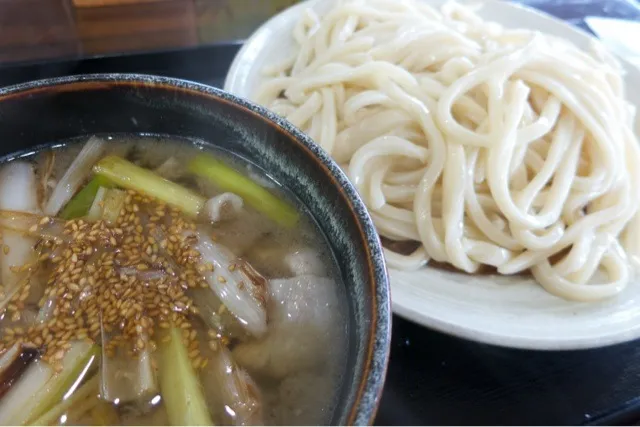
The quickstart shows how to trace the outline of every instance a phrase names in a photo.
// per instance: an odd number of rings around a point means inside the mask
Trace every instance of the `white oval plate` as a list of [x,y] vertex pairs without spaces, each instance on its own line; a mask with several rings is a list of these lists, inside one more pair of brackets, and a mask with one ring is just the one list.
[[[482,342],[512,347],[549,350],[591,348],[627,341],[640,337],[640,282],[631,283],[623,293],[614,299],[594,304],[569,302],[548,294],[529,277],[475,276],[428,268],[416,272],[390,271],[393,309],[397,314],[421,324],[447,333]],[[263,80],[261,69],[288,57],[294,47],[291,33],[294,25],[304,8],[312,7],[321,14],[332,4],[327,0],[311,0],[291,7],[268,21],[249,38],[234,60],[226,79],[224,89],[241,97],[250,98]],[[586,50],[594,39],[584,32],[550,16],[508,2],[485,0],[479,13],[483,18],[501,23],[506,27],[534,29],[567,39]],[[640,87],[640,70],[624,62],[626,70],[627,97],[636,106],[640,105],[640,91],[628,90]],[[432,0],[431,4],[438,5],[441,0]]]

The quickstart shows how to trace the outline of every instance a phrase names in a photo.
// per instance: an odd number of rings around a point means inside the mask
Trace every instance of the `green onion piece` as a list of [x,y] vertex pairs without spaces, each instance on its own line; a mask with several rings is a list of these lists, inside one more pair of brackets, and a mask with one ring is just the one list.
[[87,218],[92,221],[103,219],[112,224],[116,222],[124,204],[126,197],[126,191],[114,188],[109,190],[102,187],[98,191],[95,199],[88,213]]
[[65,399],[38,418],[31,423],[31,425],[38,426],[54,425],[58,423],[61,416],[73,412],[73,409],[79,406],[86,399],[97,399],[99,377],[95,375],[76,390],[72,395]]
[[100,176],[96,176],[69,201],[61,212],[60,217],[66,220],[83,217],[87,214],[96,196],[100,187],[104,187],[108,188],[113,186],[107,178]]
[[161,352],[160,381],[161,392],[165,405],[170,424],[174,426],[213,425],[204,396],[201,385],[192,366],[187,350],[182,340],[181,328],[172,327],[169,332],[170,341],[162,344]]
[[124,205],[126,197],[126,192],[122,190],[116,189],[109,189],[105,194],[103,202],[102,217],[106,220],[111,223],[115,223],[117,220]]
[[98,162],[93,169],[95,174],[106,178],[122,188],[134,190],[155,198],[168,204],[176,207],[185,213],[192,216],[197,216],[204,205],[205,199],[197,194],[146,169],[140,167],[117,156],[107,156]]
[[210,181],[223,191],[231,192],[243,198],[244,201],[273,220],[282,225],[287,227],[291,227],[295,225],[299,219],[299,215],[295,208],[288,203],[279,199],[267,190],[248,178],[209,154],[199,154],[189,163],[188,167],[189,171]]
[[97,346],[91,344],[87,341],[74,341],[61,360],[62,368],[61,372],[56,373],[53,367],[41,360],[37,360],[31,364],[0,402],[0,424],[11,425],[22,425],[36,419],[73,393],[78,381],[95,367],[97,360]]
[[[73,390],[76,383],[81,375],[86,373],[97,365],[97,360],[99,347],[95,345],[91,345],[84,341],[72,342],[72,348],[68,351],[63,360],[63,369],[61,373],[55,375],[45,388],[38,394],[33,399],[35,406],[30,413],[29,420],[40,416],[62,401]],[[77,354],[75,359],[73,354]]]
[[102,216],[102,206],[104,203],[103,201],[107,191],[109,191],[104,187],[100,187],[97,192],[93,202],[86,216],[89,221],[95,221],[99,220]]
[[[114,354],[109,354],[107,349],[113,341],[113,334],[107,332],[101,321],[101,331],[102,353],[100,372],[100,395],[103,400],[119,404],[142,401],[158,393],[158,386],[156,378],[156,373],[153,367],[152,354],[147,347],[137,355],[131,355],[122,347],[116,347]],[[140,334],[137,339],[148,342],[146,335]]]

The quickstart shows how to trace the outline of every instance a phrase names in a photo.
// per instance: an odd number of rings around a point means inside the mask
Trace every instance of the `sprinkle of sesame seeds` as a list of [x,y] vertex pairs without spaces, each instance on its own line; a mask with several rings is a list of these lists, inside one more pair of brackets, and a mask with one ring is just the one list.
[[[56,302],[49,321],[29,330],[13,327],[3,327],[0,350],[20,341],[38,347],[44,360],[61,370],[61,361],[72,340],[85,339],[100,341],[103,329],[111,337],[106,350],[108,356],[114,354],[117,347],[124,346],[127,354],[155,348],[157,342],[165,339],[155,335],[158,329],[168,329],[172,324],[181,329],[194,367],[205,367],[208,360],[200,355],[197,332],[190,318],[200,312],[189,297],[190,289],[209,287],[201,273],[214,271],[212,263],[201,264],[201,255],[191,247],[193,240],[183,238],[184,230],[195,230],[195,225],[176,209],[129,190],[122,211],[115,222],[74,220],[64,222],[63,234],[69,237],[43,240],[39,245],[42,250],[35,264],[15,267],[16,272],[37,270],[39,263],[52,263],[45,291],[39,305],[43,306],[52,299]],[[30,293],[30,286],[26,284],[6,307],[16,320]],[[216,331],[209,330],[209,346],[213,349],[225,342]],[[157,270],[166,273],[156,278],[141,280],[140,276]],[[47,226],[58,219],[41,217],[38,226]],[[3,254],[9,252],[8,246],[2,245]],[[224,284],[227,280],[221,275],[218,280]],[[30,231],[38,231],[35,224]]]

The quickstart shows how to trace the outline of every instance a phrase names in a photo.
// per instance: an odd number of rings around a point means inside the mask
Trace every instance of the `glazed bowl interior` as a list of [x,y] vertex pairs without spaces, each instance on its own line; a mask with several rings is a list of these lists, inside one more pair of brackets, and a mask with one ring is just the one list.
[[115,133],[158,134],[200,139],[232,152],[259,166],[290,191],[306,206],[327,238],[339,268],[348,300],[350,329],[346,374],[334,414],[329,421],[333,424],[368,424],[372,422],[383,385],[388,357],[390,334],[389,287],[379,240],[364,206],[342,172],[315,144],[285,121],[263,109],[221,91],[195,83],[165,78],[135,75],[94,75],[41,81],[0,89],[0,157],[6,159],[30,153],[42,146],[80,136]]

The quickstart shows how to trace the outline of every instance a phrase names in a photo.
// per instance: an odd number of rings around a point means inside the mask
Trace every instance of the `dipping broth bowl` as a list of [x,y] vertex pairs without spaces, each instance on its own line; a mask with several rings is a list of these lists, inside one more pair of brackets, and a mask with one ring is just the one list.
[[365,425],[372,424],[383,387],[389,355],[391,320],[389,284],[382,251],[377,233],[362,201],[339,167],[307,136],[283,119],[266,109],[212,87],[176,79],[142,75],[111,74],[78,76],[36,81],[0,89],[0,157],[5,160],[28,154],[54,143],[81,136],[115,133],[167,135],[202,140],[240,156],[264,170],[304,204],[327,238],[338,266],[348,301],[349,340],[346,373],[334,412],[328,421],[332,424]]

